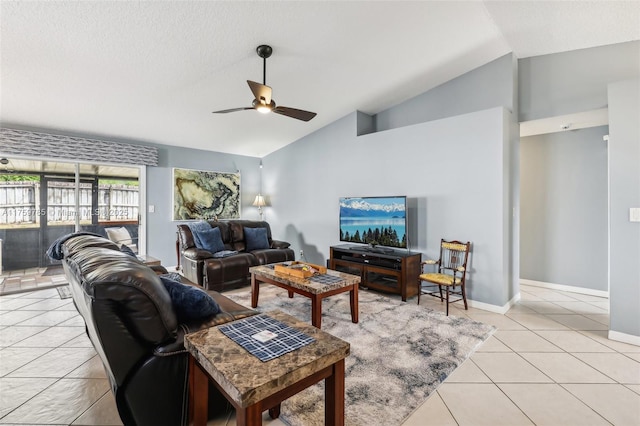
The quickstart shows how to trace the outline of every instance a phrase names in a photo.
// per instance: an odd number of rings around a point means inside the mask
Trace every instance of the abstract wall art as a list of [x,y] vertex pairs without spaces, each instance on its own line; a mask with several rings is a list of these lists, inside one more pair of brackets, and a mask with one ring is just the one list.
[[173,220],[198,220],[221,219],[240,219],[240,173],[230,173],[173,168]]

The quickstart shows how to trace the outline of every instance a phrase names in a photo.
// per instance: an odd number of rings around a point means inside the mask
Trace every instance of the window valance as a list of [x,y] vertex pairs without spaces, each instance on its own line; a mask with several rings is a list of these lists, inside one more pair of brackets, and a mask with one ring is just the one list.
[[32,157],[38,157],[59,158],[121,164],[158,166],[158,151],[156,147],[123,143],[50,134],[5,128],[0,128],[0,151],[4,154],[13,154]]

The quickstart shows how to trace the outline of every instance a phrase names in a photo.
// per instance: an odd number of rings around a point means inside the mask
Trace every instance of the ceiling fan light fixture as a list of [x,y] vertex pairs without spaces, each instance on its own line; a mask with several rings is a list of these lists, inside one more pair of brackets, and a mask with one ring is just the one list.
[[275,107],[275,103],[272,99],[269,104],[267,104],[256,99],[252,102],[252,104],[253,108],[257,111],[264,114],[270,113]]
[[227,113],[252,109],[264,114],[271,112],[303,121],[308,121],[315,117],[316,113],[311,112],[288,107],[277,106],[271,96],[272,92],[271,87],[266,85],[266,59],[272,55],[272,48],[267,45],[260,45],[257,49],[257,53],[263,60],[263,84],[247,79],[247,83],[254,96],[251,107],[244,107],[228,109],[212,112],[215,113]]

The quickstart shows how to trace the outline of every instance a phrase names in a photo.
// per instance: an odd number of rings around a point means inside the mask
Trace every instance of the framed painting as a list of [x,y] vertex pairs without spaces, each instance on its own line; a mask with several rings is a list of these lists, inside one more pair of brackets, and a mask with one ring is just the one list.
[[240,219],[240,173],[230,173],[173,168],[172,178],[173,182],[173,220]]

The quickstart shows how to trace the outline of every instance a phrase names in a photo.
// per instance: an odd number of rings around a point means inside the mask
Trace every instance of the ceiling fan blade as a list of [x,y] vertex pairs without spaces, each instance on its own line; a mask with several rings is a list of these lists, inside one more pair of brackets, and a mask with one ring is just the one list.
[[255,99],[268,106],[271,103],[272,89],[271,87],[258,83],[253,81],[247,80],[247,82],[251,90],[254,95]]
[[239,108],[235,108],[223,110],[215,111],[212,113],[227,113],[239,111],[248,110],[252,110],[255,108],[251,107],[241,107]]
[[280,106],[278,106],[272,110],[272,112],[287,116],[293,118],[307,122],[314,118],[317,114],[313,112],[306,111],[298,109]]

